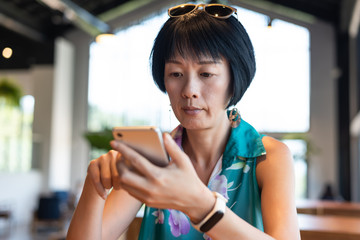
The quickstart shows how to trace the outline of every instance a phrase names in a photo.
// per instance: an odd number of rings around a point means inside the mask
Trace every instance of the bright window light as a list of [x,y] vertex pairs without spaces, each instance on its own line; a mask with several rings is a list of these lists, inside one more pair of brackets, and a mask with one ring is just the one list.
[[309,32],[306,28],[287,22],[276,19],[272,19],[272,28],[267,28],[268,22],[268,18],[264,15],[243,9],[239,9],[239,20],[243,23],[249,34],[254,46],[257,64],[257,69],[255,77],[252,83],[243,98],[237,106],[241,113],[242,117],[252,124],[257,130],[267,132],[305,132],[309,130],[309,107],[310,65],[310,61]]

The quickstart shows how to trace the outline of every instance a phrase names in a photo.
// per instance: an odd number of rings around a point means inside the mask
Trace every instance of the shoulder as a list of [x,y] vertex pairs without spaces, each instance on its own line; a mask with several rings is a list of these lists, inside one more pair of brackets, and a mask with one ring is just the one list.
[[266,151],[266,154],[267,158],[276,156],[280,154],[281,155],[285,154],[286,155],[290,154],[291,156],[291,153],[287,145],[280,141],[274,138],[268,136],[264,136],[262,139],[262,142]]
[[280,180],[284,180],[292,178],[293,172],[293,162],[292,155],[287,145],[280,141],[274,138],[268,136],[262,137],[262,142],[266,151],[266,155],[262,158],[258,158],[258,161],[256,169],[256,174],[258,182],[260,188],[262,188],[264,182],[272,182],[276,180],[276,179]]

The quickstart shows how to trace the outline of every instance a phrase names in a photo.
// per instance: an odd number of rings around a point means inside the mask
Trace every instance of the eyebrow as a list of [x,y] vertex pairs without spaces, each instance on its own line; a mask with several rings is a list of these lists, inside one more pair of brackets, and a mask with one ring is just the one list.
[[[217,64],[221,62],[218,60],[202,60],[195,63],[197,63],[197,64],[202,65],[213,64]],[[166,61],[166,63],[170,63],[177,64],[181,65],[182,63],[179,61],[172,59],[170,59]]]

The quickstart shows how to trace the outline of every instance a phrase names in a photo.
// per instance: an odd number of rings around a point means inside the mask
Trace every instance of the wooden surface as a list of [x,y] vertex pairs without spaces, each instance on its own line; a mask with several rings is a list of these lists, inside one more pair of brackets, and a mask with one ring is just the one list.
[[350,202],[331,201],[315,200],[307,200],[303,199],[305,200],[297,200],[296,204],[298,213],[314,214],[319,215],[328,215],[347,216],[360,217],[360,203]]
[[312,215],[308,214],[298,214],[299,226],[301,233],[302,240],[360,240],[360,218],[355,217],[341,216],[333,216],[329,215],[325,216]]

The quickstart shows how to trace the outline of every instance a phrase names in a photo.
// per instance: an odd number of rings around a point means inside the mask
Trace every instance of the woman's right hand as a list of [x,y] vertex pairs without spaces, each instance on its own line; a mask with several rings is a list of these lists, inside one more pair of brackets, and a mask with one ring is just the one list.
[[98,194],[105,200],[107,196],[109,189],[114,188],[112,189],[119,190],[120,188],[120,181],[119,174],[116,167],[116,162],[120,160],[121,154],[114,150],[110,150],[108,153],[104,154],[98,158],[91,161],[88,167],[88,176],[90,179]]

